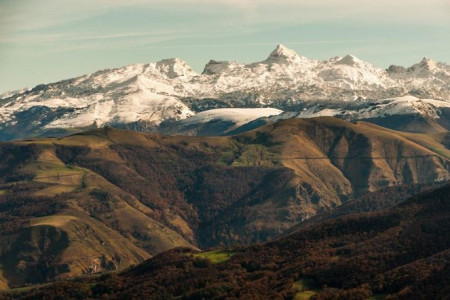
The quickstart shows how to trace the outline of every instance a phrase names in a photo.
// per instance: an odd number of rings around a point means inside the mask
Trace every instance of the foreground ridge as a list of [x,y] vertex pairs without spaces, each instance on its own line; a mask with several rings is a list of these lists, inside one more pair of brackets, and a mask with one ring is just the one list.
[[253,298],[284,299],[298,298],[303,299],[367,299],[375,298],[390,299],[441,299],[448,295],[450,260],[449,194],[450,188],[448,184],[443,187],[430,190],[409,199],[398,206],[378,213],[361,213],[316,223],[312,226],[298,230],[286,237],[267,243],[244,247],[236,247],[200,253],[184,248],[170,250],[124,272],[72,281],[61,282],[31,290],[23,295],[25,299],[45,299],[49,296],[120,299],[124,297],[143,298],[176,298],[197,299],[202,298],[221,299],[228,298],[249,299]]
[[271,240],[312,218],[326,212],[332,213],[340,206],[339,212],[358,213],[392,207],[411,195],[450,179],[450,152],[448,148],[449,134],[413,134],[395,131],[364,122],[353,123],[330,117],[281,120],[254,130],[231,136],[207,137],[171,136],[107,128],[96,129],[61,138],[46,138],[0,143],[0,289],[107,271],[122,270],[175,247],[188,248],[192,251],[223,245],[246,245]]

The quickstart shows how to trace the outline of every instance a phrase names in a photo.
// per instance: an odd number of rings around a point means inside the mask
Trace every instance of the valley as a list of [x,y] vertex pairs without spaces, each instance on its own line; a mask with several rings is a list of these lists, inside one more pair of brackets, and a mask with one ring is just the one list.
[[[449,233],[449,184],[437,188],[433,188],[410,198],[399,205],[376,213],[358,213],[318,222],[297,230],[286,236],[267,243],[230,248],[203,253],[199,253],[187,248],[177,248],[161,254],[137,266],[119,273],[111,273],[98,277],[89,277],[55,283],[21,293],[4,293],[4,299],[45,299],[50,295],[62,297],[101,298],[119,299],[125,297],[161,299],[166,298],[196,299],[200,298],[223,299],[228,297],[242,299],[258,298],[285,299],[373,299],[446,299],[450,282],[448,258],[450,245],[447,237]],[[171,284],[165,284],[169,279]]]
[[[351,212],[375,211],[395,205],[415,192],[449,180],[450,154],[447,143],[448,134],[417,134],[395,131],[364,122],[353,123],[329,117],[282,120],[235,136],[209,137],[170,136],[152,133],[140,133],[106,127],[64,137],[33,139],[0,144],[0,229],[3,238],[0,247],[1,281],[10,287],[114,270],[122,270],[175,247],[187,247],[193,250],[220,246],[243,245],[267,241],[290,232],[291,228],[320,214],[328,212],[347,203]],[[382,194],[383,203],[375,196],[360,203],[374,203],[372,208],[356,210],[350,204],[364,196],[401,186],[405,187]]]

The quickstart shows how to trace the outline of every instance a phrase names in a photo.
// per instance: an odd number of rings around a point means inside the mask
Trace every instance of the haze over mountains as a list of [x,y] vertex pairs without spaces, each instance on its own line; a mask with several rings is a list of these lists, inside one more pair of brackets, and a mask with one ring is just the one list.
[[[216,130],[215,134],[233,131],[243,122],[230,119],[216,111],[214,120],[209,119],[187,126],[181,121],[203,111],[220,108],[260,108],[269,107],[287,111],[280,118],[290,118],[297,112],[299,117],[334,116],[349,120],[367,120],[390,128],[416,132],[440,132],[450,128],[449,118],[450,110],[450,66],[444,63],[438,63],[426,58],[409,68],[391,66],[386,70],[380,69],[351,55],[321,61],[308,59],[279,44],[274,51],[264,61],[248,64],[229,62],[210,61],[199,75],[185,62],[179,59],[167,59],[155,63],[130,65],[122,68],[102,70],[95,73],[55,83],[39,85],[32,89],[4,94],[0,101],[0,138],[4,140],[51,134],[55,135],[108,125],[124,128],[171,133],[210,135],[210,131],[197,128],[204,123],[215,121],[225,122],[222,131]],[[253,118],[267,117],[268,111],[260,110],[261,115],[253,114]]]

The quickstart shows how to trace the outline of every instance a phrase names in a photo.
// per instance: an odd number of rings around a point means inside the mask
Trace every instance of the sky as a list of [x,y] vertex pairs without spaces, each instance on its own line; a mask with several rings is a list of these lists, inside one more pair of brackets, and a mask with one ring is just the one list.
[[247,63],[264,60],[278,44],[282,44],[309,58],[322,59],[352,54],[379,67],[385,68],[392,64],[409,66],[426,57],[439,61],[450,63],[450,0],[259,0],[18,0],[0,0],[0,93],[74,77],[102,69],[122,66],[134,63],[155,62],[165,58],[178,57],[188,62],[197,72],[201,72],[204,66],[210,59],[221,60],[235,60],[242,63]]

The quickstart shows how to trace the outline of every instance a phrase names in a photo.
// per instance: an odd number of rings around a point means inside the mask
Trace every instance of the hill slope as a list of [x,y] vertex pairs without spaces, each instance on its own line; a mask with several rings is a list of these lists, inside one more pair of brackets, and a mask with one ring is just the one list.
[[332,118],[318,118],[309,120],[293,119],[281,121],[244,134],[226,137],[190,137],[140,133],[107,128],[95,130],[58,139],[42,139],[0,144],[0,227],[2,238],[0,246],[0,261],[4,280],[13,285],[125,267],[176,246],[193,246],[203,247],[264,241],[284,232],[294,225],[323,211],[327,211],[349,200],[382,188],[401,184],[430,183],[449,179],[449,154],[443,135],[405,134],[362,122],[355,124]]
[[108,297],[112,299],[127,297],[161,299],[173,298],[196,299],[202,298],[215,299],[237,298],[242,299],[293,299],[370,299],[447,299],[450,285],[450,214],[450,185],[442,187],[416,196],[394,208],[379,213],[362,213],[322,222],[310,227],[301,229],[287,237],[269,243],[242,248],[229,249],[202,254],[196,254],[186,249],[173,250],[162,254],[132,269],[120,274],[111,274],[98,279],[94,278],[56,284],[29,292],[21,299],[42,299],[49,295],[93,297]]

